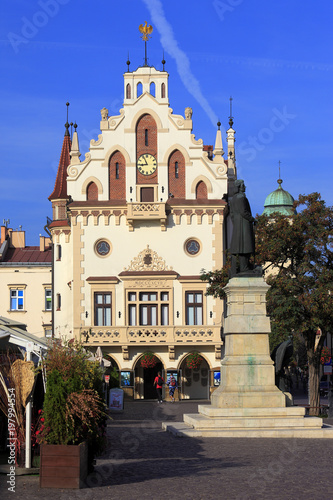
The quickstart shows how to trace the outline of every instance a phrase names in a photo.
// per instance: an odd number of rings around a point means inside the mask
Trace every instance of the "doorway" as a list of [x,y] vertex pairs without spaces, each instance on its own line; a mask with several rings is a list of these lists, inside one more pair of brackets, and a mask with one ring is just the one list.
[[209,376],[210,370],[207,362],[203,358],[200,367],[193,369],[187,367],[185,358],[180,366],[182,375],[181,377],[182,389],[182,395],[183,399],[209,399],[210,390],[209,387]]
[[143,371],[143,375],[144,383],[143,387],[144,391],[144,399],[156,399],[157,397],[156,389],[154,385],[154,380],[157,375],[159,371],[161,372],[163,377],[163,366],[161,362],[160,362],[156,364],[154,368],[144,368]]
[[154,202],[154,187],[142,187],[140,190],[140,201],[149,203],[150,202]]

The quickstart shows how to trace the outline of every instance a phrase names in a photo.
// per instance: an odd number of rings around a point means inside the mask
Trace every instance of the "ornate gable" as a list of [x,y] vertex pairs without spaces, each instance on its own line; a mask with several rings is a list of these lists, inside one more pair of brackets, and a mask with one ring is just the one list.
[[137,271],[141,272],[146,271],[172,271],[173,268],[167,266],[165,261],[156,252],[149,248],[149,245],[147,245],[147,248],[141,251],[138,256],[133,259],[128,267],[123,269],[126,271]]

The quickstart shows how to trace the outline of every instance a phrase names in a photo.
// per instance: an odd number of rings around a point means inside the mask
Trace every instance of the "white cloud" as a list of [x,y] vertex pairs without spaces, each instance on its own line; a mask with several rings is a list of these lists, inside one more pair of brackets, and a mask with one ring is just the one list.
[[206,113],[215,127],[218,119],[205,96],[202,93],[199,82],[192,72],[190,66],[190,60],[183,50],[181,50],[174,36],[173,30],[170,24],[167,20],[164,12],[162,2],[159,0],[143,0],[149,11],[153,22],[160,34],[160,40],[164,49],[176,62],[178,73],[185,87],[190,93],[195,98]]

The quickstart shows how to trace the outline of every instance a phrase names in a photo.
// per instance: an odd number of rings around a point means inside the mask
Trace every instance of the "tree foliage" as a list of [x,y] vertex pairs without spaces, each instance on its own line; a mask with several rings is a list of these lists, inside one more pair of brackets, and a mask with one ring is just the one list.
[[[267,309],[272,321],[271,347],[285,339],[291,332],[306,346],[310,376],[310,406],[319,406],[319,373],[321,349],[327,332],[333,332],[333,207],[328,207],[317,192],[307,195],[300,195],[295,203],[298,213],[292,216],[284,216],[277,213],[270,216],[261,215],[256,217],[256,264],[262,264],[267,282],[270,286],[267,296]],[[202,273],[202,278],[209,282],[208,295],[223,298],[223,288],[228,280],[227,267],[221,270]],[[323,333],[317,347],[316,345],[316,334],[319,329]]]

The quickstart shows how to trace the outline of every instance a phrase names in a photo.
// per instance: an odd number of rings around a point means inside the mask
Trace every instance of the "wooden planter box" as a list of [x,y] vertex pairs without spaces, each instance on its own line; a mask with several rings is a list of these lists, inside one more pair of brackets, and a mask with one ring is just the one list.
[[41,445],[40,454],[40,488],[81,488],[85,486],[85,480],[87,476],[88,464],[88,447],[86,443],[78,445]]

